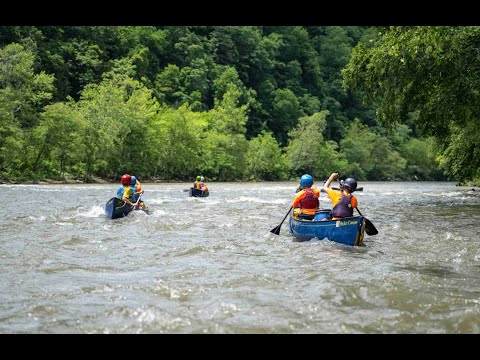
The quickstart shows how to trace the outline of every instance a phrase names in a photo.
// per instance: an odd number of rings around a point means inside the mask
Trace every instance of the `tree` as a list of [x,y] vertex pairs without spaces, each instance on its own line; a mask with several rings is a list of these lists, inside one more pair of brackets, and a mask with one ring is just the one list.
[[341,140],[340,144],[341,152],[345,157],[348,162],[345,171],[348,175],[359,180],[363,180],[378,179],[385,180],[402,179],[406,165],[406,160],[402,158],[398,152],[394,150],[390,142],[387,138],[375,133],[357,119],[347,127],[345,138]]
[[271,132],[263,131],[257,136],[249,141],[248,148],[246,155],[246,177],[250,180],[256,180],[260,179],[267,180],[271,180],[286,179],[286,164],[279,145]]
[[18,177],[17,176],[27,177],[31,176],[28,160],[28,139],[30,130],[38,125],[39,113],[52,97],[54,77],[43,72],[35,73],[34,69],[35,55],[32,51],[25,48],[19,44],[13,43],[0,49],[0,176]]
[[318,179],[326,178],[334,171],[343,171],[346,167],[344,156],[338,152],[338,144],[333,141],[325,139],[323,135],[326,126],[328,111],[321,111],[310,116],[300,118],[297,125],[289,134],[289,142],[286,148],[286,158],[289,162],[291,170],[290,178],[293,175],[300,176],[306,172]]
[[33,151],[32,172],[38,174],[42,177],[53,178],[65,178],[65,174],[74,171],[75,165],[81,158],[81,154],[79,150],[81,147],[81,141],[80,126],[72,98],[69,103],[57,103],[47,106],[44,113],[41,114],[41,120],[39,125],[33,130]]
[[282,145],[286,145],[288,131],[295,127],[299,118],[304,115],[298,99],[292,91],[288,89],[277,89],[274,93],[274,97],[272,113],[272,117],[268,122],[269,127],[273,132]]
[[[480,142],[469,134],[459,135],[458,131],[463,133],[465,129],[474,129],[480,118],[480,109],[478,105],[480,98],[480,60],[478,56],[478,44],[480,40],[480,27],[442,27],[393,27],[382,30],[376,39],[367,44],[361,43],[354,49],[352,58],[347,66],[342,72],[345,87],[362,92],[366,102],[375,106],[377,110],[377,118],[389,128],[395,123],[407,121],[409,113],[416,111],[418,115],[415,121],[424,136],[435,136],[443,165],[449,174],[461,180],[476,179],[480,183],[478,172],[480,165],[479,149]],[[454,143],[460,139],[466,143],[458,146]]]
[[247,121],[247,105],[238,106],[240,96],[240,92],[232,83],[221,100],[216,99],[214,108],[208,112],[209,116],[209,128],[206,140],[208,147],[204,157],[208,159],[209,165],[207,170],[214,173],[221,180],[229,180],[242,179],[244,175],[246,163],[244,158],[248,148],[248,142],[245,137],[246,130],[245,125]]

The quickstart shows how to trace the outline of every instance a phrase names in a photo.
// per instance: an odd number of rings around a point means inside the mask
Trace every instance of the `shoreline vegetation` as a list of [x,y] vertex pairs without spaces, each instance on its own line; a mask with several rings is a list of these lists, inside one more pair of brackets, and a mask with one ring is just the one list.
[[191,181],[199,172],[212,181],[280,181],[298,178],[307,172],[317,179],[326,179],[334,171],[362,181],[455,181],[467,186],[480,185],[480,169],[478,119],[478,81],[480,73],[475,49],[480,38],[480,27],[266,26],[93,26],[0,26],[0,179],[12,183],[83,183],[114,182],[121,174],[129,172],[140,175],[143,180],[153,178]]
[[[120,179],[112,180],[107,178],[103,178],[93,177],[95,178],[83,179],[69,179],[57,180],[53,179],[17,180],[8,180],[0,179],[0,184],[17,185],[41,185],[64,184],[120,184]],[[175,183],[194,182],[194,180],[167,180],[155,178],[143,178],[141,183]]]
[[[93,177],[95,178],[83,179],[70,179],[58,180],[52,179],[30,180],[25,180],[21,181],[17,180],[8,180],[0,179],[0,185],[46,185],[69,184],[115,184],[120,183],[120,179],[114,180],[103,178]],[[181,180],[177,179],[173,180],[169,180],[154,178],[142,178],[142,184],[167,183],[178,183],[193,182],[193,180],[187,179]],[[455,186],[471,187],[471,189],[467,189],[464,191],[480,192],[480,184],[477,184],[469,182],[464,183],[460,182],[456,182]],[[228,181],[231,182],[271,182],[266,180],[238,180],[236,181]],[[408,182],[423,181],[429,181],[427,180],[421,180],[414,179],[410,180],[385,180],[385,182],[394,181],[404,181]],[[294,181],[294,179],[289,180],[282,180],[285,181]],[[211,182],[215,182],[213,179]]]

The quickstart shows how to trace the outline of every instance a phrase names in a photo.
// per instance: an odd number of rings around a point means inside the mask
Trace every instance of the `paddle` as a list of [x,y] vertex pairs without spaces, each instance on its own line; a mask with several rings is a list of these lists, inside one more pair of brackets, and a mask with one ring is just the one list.
[[290,212],[293,208],[293,206],[291,206],[289,210],[279,225],[271,230],[270,232],[275,233],[273,234],[279,235],[280,233],[280,229],[287,216],[288,216]]
[[[355,192],[359,191],[363,191],[363,187],[360,187],[356,189]],[[337,190],[340,191],[340,188],[334,187],[332,187],[333,190]],[[323,188],[321,188],[321,192],[324,192],[325,194],[325,190],[323,190]]]
[[[372,222],[365,217],[365,232],[369,235],[374,235],[378,234],[378,230],[375,227]],[[363,216],[358,207],[356,209],[361,216]]]

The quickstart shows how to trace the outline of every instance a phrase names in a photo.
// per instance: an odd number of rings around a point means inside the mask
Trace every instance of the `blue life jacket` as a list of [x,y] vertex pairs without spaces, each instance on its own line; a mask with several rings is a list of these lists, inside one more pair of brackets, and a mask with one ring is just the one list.
[[123,197],[124,190],[123,185],[122,186],[118,188],[117,193],[117,198],[122,199]]
[[131,201],[136,202],[137,202],[137,201],[140,196],[139,194],[135,195],[134,196],[133,194],[135,194],[136,190],[136,186],[134,185],[130,185],[130,189],[132,189],[132,191],[133,200]]

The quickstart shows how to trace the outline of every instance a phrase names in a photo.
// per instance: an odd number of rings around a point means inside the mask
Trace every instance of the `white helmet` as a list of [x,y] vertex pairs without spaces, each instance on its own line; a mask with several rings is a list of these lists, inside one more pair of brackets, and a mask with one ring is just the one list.
[[204,181],[204,177],[202,175],[200,181]]

